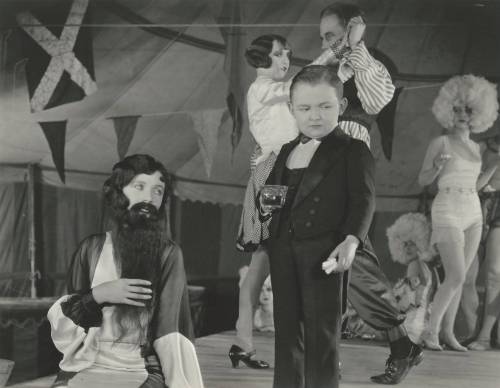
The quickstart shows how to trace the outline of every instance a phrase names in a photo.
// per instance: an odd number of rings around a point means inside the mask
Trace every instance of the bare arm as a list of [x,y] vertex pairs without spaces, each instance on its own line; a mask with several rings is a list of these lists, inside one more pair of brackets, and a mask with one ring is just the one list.
[[490,166],[483,171],[481,173],[478,178],[476,186],[477,190],[481,190],[484,186],[486,186],[496,171],[498,167],[497,163],[496,165],[494,165]]
[[484,152],[483,165],[484,168],[478,178],[476,188],[480,190],[486,186],[489,182],[497,170],[499,165],[500,159],[500,155],[489,150],[485,148]]
[[441,156],[444,146],[443,142],[442,137],[438,137],[431,142],[428,147],[418,178],[418,182],[421,186],[425,186],[431,184],[439,175],[443,167],[445,162]]
[[269,80],[269,82],[262,83],[256,86],[254,90],[255,96],[262,104],[268,105],[272,105],[281,102],[287,102],[289,99],[289,94],[291,82],[291,79],[287,81],[279,81]]

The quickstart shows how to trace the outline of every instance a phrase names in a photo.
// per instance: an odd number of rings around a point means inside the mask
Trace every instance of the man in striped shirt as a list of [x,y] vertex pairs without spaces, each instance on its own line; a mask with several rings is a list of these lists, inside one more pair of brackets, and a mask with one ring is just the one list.
[[[362,18],[362,11],[356,6],[351,4],[335,3],[323,9],[320,15],[320,35],[323,49],[331,48],[336,54],[338,70],[337,74],[344,84],[344,96],[348,101],[348,107],[339,120],[339,127],[352,137],[363,141],[370,147],[370,129],[377,115],[392,99],[395,89],[390,76],[384,65],[371,56],[362,39],[366,26]],[[424,356],[421,348],[410,340],[403,323],[406,318],[390,304],[383,295],[391,292],[390,286],[378,263],[376,256],[371,251],[359,252],[352,264],[347,298],[364,321],[371,326],[387,333],[391,352],[386,364],[387,368],[383,374],[372,376],[371,381],[381,384],[397,384],[405,378],[410,368],[421,362]],[[370,245],[369,250],[374,251]]]
[[331,48],[337,52],[338,68],[338,74],[344,85],[344,95],[348,100],[349,104],[345,112],[340,118],[339,124],[344,131],[354,137],[364,141],[370,146],[370,137],[369,132],[377,114],[390,102],[393,96],[395,89],[388,71],[384,65],[371,56],[362,39],[366,26],[363,21],[360,9],[356,6],[348,4],[336,3],[323,9],[320,15],[320,35],[323,49]]

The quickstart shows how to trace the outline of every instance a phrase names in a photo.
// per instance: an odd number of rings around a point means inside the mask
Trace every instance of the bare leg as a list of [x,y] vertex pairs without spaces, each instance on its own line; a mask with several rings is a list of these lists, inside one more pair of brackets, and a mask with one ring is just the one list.
[[434,350],[442,350],[438,338],[439,331],[442,319],[453,297],[465,279],[465,262],[463,248],[455,242],[441,242],[436,244],[442,261],[445,273],[445,279],[438,288],[432,302],[432,307],[428,327],[428,331],[424,336],[424,342],[427,348]]
[[252,255],[249,268],[240,290],[239,297],[239,315],[236,324],[237,335],[236,340],[236,344],[246,352],[253,351],[253,315],[258,303],[260,292],[263,284],[269,273],[269,259],[267,251],[263,247],[259,247]]
[[[465,280],[465,274],[470,262],[466,266],[465,251],[465,244],[461,244],[458,237],[445,242],[440,242],[436,244],[443,264],[445,274],[445,278],[443,282],[439,287],[434,297],[432,304],[432,308],[427,332],[424,337],[424,343],[429,349],[438,350],[442,350],[438,338],[439,331],[443,317],[455,295],[461,288]],[[454,317],[451,312],[448,320],[447,318],[447,325],[454,325]],[[480,239],[477,238],[477,245]],[[467,241],[466,236],[463,240]]]
[[479,299],[476,287],[476,281],[479,269],[479,261],[477,257],[473,260],[469,269],[466,274],[466,279],[462,291],[462,297],[460,303],[460,305],[464,314],[468,331],[467,336],[472,337],[476,334],[477,319],[479,303]]
[[[456,316],[460,302],[463,282],[457,289],[447,309],[448,319],[446,319],[446,325],[443,325],[442,330],[442,337],[444,342],[451,348],[458,351],[466,351],[467,349],[458,342],[454,334],[454,328]],[[482,230],[480,225],[478,225],[470,228],[465,231],[464,236],[465,241],[464,248],[464,270],[467,272],[473,260],[476,256],[479,245]]]
[[461,351],[465,351],[468,349],[460,345],[454,334],[455,319],[458,309],[462,295],[462,287],[459,287],[453,296],[451,300],[442,322],[440,337],[443,343],[444,343],[450,348],[454,350]]
[[490,346],[490,339],[491,331],[500,314],[500,228],[495,228],[490,230],[487,240],[486,253],[487,277],[485,305],[485,314],[482,325],[477,340],[470,344],[469,348],[473,350],[487,350]]

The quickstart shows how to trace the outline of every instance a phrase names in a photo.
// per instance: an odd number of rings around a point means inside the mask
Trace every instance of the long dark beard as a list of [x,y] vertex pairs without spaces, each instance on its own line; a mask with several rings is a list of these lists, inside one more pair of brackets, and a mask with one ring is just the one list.
[[134,306],[125,304],[117,305],[114,312],[114,316],[118,331],[117,342],[128,333],[138,333],[140,345],[147,343],[149,324],[152,318],[157,295],[156,291],[161,267],[161,256],[164,251],[167,240],[159,219],[160,219],[157,209],[152,205],[141,203],[133,206],[125,215],[113,233],[113,242],[116,266],[121,278],[149,280],[152,284],[152,298],[148,300],[137,300],[145,303],[145,307]]

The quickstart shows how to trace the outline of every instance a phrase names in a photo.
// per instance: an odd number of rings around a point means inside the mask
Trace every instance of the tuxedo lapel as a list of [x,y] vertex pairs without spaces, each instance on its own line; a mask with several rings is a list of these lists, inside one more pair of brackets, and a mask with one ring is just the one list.
[[[277,158],[272,171],[269,177],[266,182],[267,185],[282,185],[284,181],[283,181],[286,164],[288,158],[291,152],[299,142],[299,137],[289,143],[285,144],[282,148]],[[276,235],[278,226],[280,223],[280,218],[281,212],[276,212],[273,216],[269,227],[270,229],[270,235]]]
[[283,185],[283,175],[286,167],[286,163],[289,156],[291,152],[299,142],[299,137],[286,144],[282,148],[275,163],[273,172],[271,175],[271,179],[266,180],[266,184],[273,185]]
[[294,200],[293,207],[297,206],[300,202],[306,198],[322,180],[332,164],[342,156],[345,147],[347,143],[345,140],[345,135],[341,129],[337,127],[328,135],[324,138],[319,146],[305,171]]

